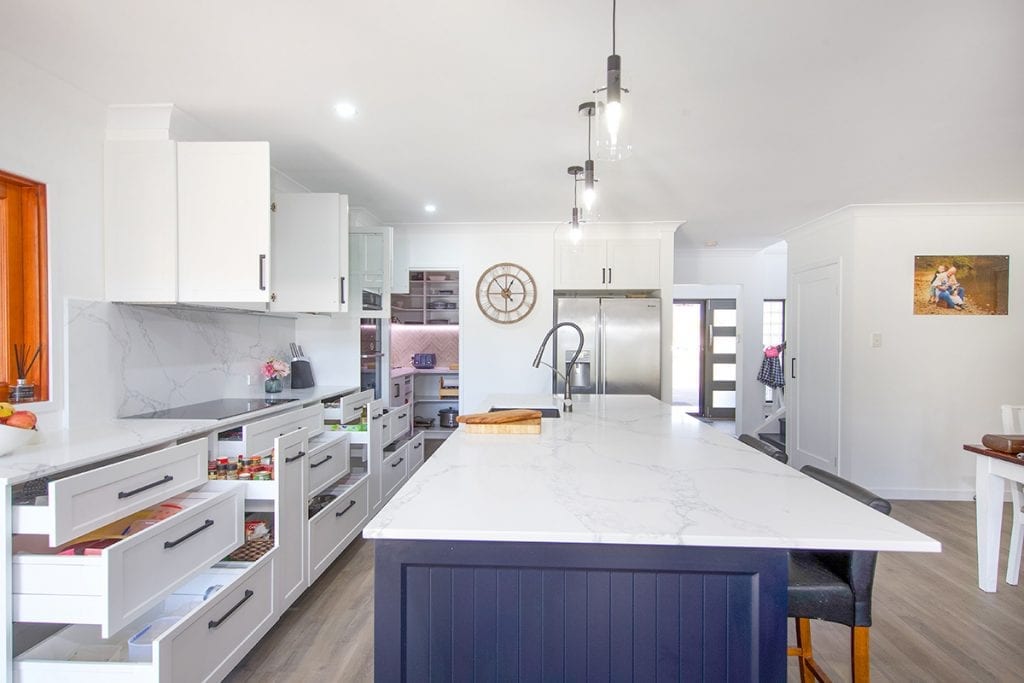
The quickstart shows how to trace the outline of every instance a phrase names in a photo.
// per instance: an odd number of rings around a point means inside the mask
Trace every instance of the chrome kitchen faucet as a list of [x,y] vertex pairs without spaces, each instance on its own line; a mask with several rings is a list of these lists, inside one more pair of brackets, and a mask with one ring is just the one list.
[[[532,366],[537,369],[542,364],[550,368],[555,374],[563,379],[565,387],[563,402],[563,412],[572,412],[571,377],[573,373],[573,369],[583,349],[584,337],[582,329],[576,324],[571,322],[560,322],[553,326],[546,334],[534,359]],[[542,362],[542,357],[547,343],[558,328],[566,326],[571,327],[576,330],[579,336],[579,343],[574,355],[568,364],[566,374],[562,375],[554,366]]]

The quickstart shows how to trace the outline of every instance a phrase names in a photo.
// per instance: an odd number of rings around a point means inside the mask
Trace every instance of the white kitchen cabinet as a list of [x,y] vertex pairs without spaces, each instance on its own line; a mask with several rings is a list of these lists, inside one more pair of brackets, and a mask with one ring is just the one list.
[[269,142],[183,142],[178,144],[178,300],[182,302],[213,303],[234,302],[262,303],[270,300],[270,181]]
[[556,257],[557,269],[554,288],[562,290],[651,290],[661,288],[660,257],[660,239],[591,239],[578,242],[556,242]]
[[255,307],[270,300],[270,182],[269,145],[265,142],[191,142],[118,140],[106,142],[104,179],[105,297],[111,301],[142,303],[203,303]]
[[349,205],[347,196],[333,193],[277,193],[274,198],[271,250],[272,258],[270,311],[333,313],[348,311],[349,276]]
[[365,476],[351,478],[354,483],[342,480],[331,492],[337,495],[336,499],[322,509],[309,520],[309,583],[313,583],[341,553],[359,532],[368,519],[370,509],[369,504],[369,479]]
[[351,297],[349,311],[365,318],[390,318],[391,255],[392,229],[387,227],[372,229],[365,229],[350,234],[350,272],[352,281],[350,289]]
[[306,572],[306,509],[305,483],[307,467],[305,462],[307,443],[306,430],[298,429],[275,439],[275,475],[278,485],[278,500],[275,539],[278,551],[274,559],[275,612],[279,617],[301,594],[307,585]]
[[386,503],[404,482],[408,473],[408,454],[409,442],[396,442],[385,449],[382,470],[381,484],[382,492],[382,503]]

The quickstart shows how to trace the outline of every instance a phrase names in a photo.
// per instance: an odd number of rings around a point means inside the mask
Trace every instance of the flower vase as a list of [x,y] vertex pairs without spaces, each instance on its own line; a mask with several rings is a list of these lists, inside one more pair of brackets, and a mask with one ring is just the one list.
[[277,393],[281,392],[283,388],[282,383],[280,378],[270,378],[265,380],[265,393]]

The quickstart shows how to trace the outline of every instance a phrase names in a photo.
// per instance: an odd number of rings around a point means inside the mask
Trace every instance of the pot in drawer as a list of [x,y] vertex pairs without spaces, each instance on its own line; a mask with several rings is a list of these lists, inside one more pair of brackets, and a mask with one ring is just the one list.
[[[20,655],[14,661],[15,679],[23,681],[196,681],[221,680],[272,625],[272,563],[269,557],[253,565],[233,565],[209,569],[186,583],[164,602],[113,639],[104,640],[94,627],[79,625],[69,626]],[[141,630],[172,613],[179,615],[174,624],[153,640],[148,656],[143,653],[142,661],[129,661],[128,640]],[[183,615],[179,612],[182,604],[198,605]],[[222,586],[215,592],[208,594],[210,586]]]
[[44,506],[12,505],[14,533],[47,535],[51,546],[56,546],[133,513],[159,503],[177,494],[200,485],[207,480],[207,440],[202,438],[49,482],[48,487],[48,504]]
[[169,592],[219,560],[243,542],[244,500],[242,486],[208,487],[167,501],[182,506],[182,511],[100,550],[96,555],[56,555],[60,549],[49,548],[42,537],[14,536],[13,579],[13,620],[18,621],[100,625],[104,637],[119,630],[157,604]]

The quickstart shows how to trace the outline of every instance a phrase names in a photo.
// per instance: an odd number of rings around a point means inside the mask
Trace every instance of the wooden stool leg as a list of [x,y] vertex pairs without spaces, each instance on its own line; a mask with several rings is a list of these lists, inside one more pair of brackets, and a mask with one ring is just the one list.
[[796,618],[796,634],[797,646],[800,651],[799,658],[799,666],[801,683],[814,683],[815,677],[810,662],[812,655],[811,627],[809,618]]
[[869,683],[870,679],[869,634],[869,627],[858,627],[854,626],[851,631],[852,676],[854,683]]

